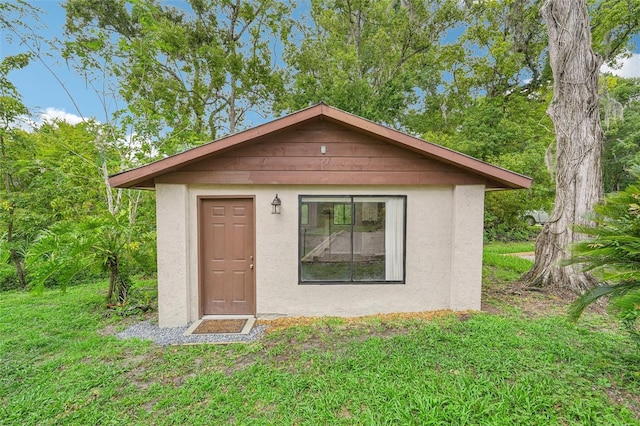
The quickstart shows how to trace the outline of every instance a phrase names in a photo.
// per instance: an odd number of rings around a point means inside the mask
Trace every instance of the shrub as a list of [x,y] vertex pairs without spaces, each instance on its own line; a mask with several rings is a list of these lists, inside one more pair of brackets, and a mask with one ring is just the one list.
[[6,291],[20,288],[20,283],[14,266],[11,262],[9,249],[4,236],[0,241],[0,291]]
[[0,292],[3,291],[15,290],[20,288],[20,284],[17,275],[14,270],[10,270],[9,268],[0,268]]
[[578,319],[586,307],[600,298],[609,297],[609,308],[614,312],[631,335],[638,339],[638,320],[640,313],[640,182],[619,192],[611,194],[601,203],[595,206],[591,225],[576,226],[575,231],[588,235],[589,239],[579,242],[572,247],[572,258],[568,263],[582,265],[584,271],[592,273],[602,284],[586,292],[571,305],[570,316],[574,319]]
[[498,241],[502,242],[521,241],[528,241],[534,239],[541,229],[527,225],[523,218],[524,212],[528,209],[546,208],[548,204],[544,204],[540,199],[532,198],[524,191],[501,191],[487,194],[485,200],[484,223],[484,236],[486,241]]
[[624,328],[635,341],[640,345],[640,322],[638,321],[640,318],[640,291],[636,290],[611,300],[612,310],[617,316]]

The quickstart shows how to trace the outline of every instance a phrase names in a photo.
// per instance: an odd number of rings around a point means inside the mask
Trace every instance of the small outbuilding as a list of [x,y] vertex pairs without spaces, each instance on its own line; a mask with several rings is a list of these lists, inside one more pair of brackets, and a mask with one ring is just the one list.
[[529,188],[531,179],[320,103],[268,123],[111,177],[110,186],[122,188],[156,189],[157,221],[159,325],[163,327],[184,326],[207,315],[357,316],[377,313],[480,309],[483,233],[484,191]]

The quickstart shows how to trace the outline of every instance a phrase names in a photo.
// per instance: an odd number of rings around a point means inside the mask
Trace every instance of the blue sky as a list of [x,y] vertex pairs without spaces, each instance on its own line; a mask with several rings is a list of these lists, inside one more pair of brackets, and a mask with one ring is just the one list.
[[[77,76],[59,59],[47,58],[47,63],[60,80],[60,83],[42,63],[36,60],[23,70],[15,71],[10,74],[10,79],[17,87],[23,98],[23,102],[28,106],[36,117],[44,115],[48,117],[63,118],[71,122],[79,122],[79,116],[94,117],[100,121],[104,121],[105,114],[99,98],[85,83],[82,77]],[[32,0],[33,4],[43,11],[42,20],[46,28],[38,31],[48,39],[52,40],[61,36],[65,18],[64,11],[59,0]],[[628,59],[620,70],[612,71],[617,74],[629,77],[633,76],[640,77],[640,54],[634,54],[632,58]],[[0,39],[0,58],[25,51],[24,47],[16,43],[8,43],[4,33]],[[636,51],[640,50],[640,37],[636,37]],[[63,84],[69,92],[71,96],[64,91]]]
[[[61,118],[66,111],[69,121],[75,121],[74,116],[82,115],[100,117],[101,107],[98,99],[87,91],[82,79],[75,75],[65,64],[54,58],[46,58],[48,64],[62,82],[57,81],[49,70],[40,62],[35,60],[25,69],[14,71],[9,75],[10,79],[17,87],[23,98],[23,102],[29,107],[36,116],[43,114],[49,109],[49,114],[58,114]],[[43,11],[42,20],[46,27],[38,31],[48,39],[61,36],[65,15],[59,1],[55,0],[36,0],[32,3]],[[11,43],[6,40],[3,34],[0,40],[0,56],[2,57],[26,51],[25,47],[20,45],[15,41]],[[70,92],[79,108],[75,108],[69,96],[63,88],[62,83]]]

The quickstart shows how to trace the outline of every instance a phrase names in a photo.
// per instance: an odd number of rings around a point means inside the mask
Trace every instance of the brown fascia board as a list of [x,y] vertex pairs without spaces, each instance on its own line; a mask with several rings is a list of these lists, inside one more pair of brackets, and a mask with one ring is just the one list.
[[357,131],[375,136],[390,143],[482,176],[488,180],[487,186],[493,190],[506,189],[523,189],[531,187],[532,178],[495,166],[466,155],[389,128],[330,106],[320,103],[273,121],[163,159],[143,166],[113,175],[109,179],[109,183],[112,187],[149,189],[153,188],[155,177],[178,169],[212,154],[221,152],[243,143],[286,129],[317,117],[324,117],[337,123],[348,126]]

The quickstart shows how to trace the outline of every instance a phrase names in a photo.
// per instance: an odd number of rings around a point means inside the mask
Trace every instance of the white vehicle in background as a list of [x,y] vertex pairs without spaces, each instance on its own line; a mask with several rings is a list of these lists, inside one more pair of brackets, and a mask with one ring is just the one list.
[[524,212],[523,218],[526,223],[531,226],[538,224],[542,225],[548,221],[550,215],[546,211],[542,210],[530,210]]

